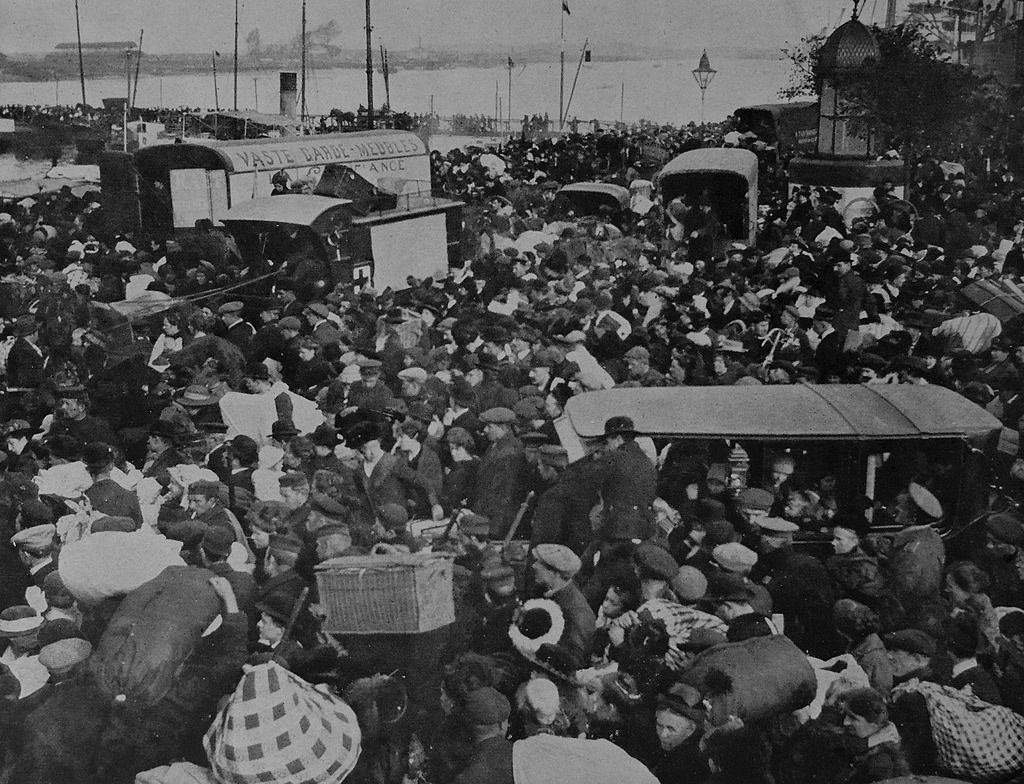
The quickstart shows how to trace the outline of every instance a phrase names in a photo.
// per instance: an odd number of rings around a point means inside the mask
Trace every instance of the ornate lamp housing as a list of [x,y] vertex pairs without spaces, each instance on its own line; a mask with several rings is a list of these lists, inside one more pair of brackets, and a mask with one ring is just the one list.
[[844,109],[842,96],[836,88],[835,77],[839,74],[857,69],[871,60],[878,60],[880,56],[879,46],[870,30],[855,17],[834,30],[822,47],[819,54],[820,89],[817,155],[846,158],[866,158],[875,156],[879,141],[871,131],[855,133],[851,128],[851,123],[857,119]]
[[691,72],[695,79],[702,93],[707,89],[714,77],[717,71],[711,67],[707,53],[705,48],[699,61],[698,67]]

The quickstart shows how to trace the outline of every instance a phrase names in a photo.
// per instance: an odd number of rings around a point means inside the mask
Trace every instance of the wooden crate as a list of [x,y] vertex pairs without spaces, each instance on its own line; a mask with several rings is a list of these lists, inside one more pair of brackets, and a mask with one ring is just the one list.
[[321,604],[326,614],[323,630],[331,633],[360,634],[419,633],[433,630],[454,622],[455,618],[453,591],[453,556],[446,553],[422,553],[340,557],[323,562],[316,567],[316,576]]

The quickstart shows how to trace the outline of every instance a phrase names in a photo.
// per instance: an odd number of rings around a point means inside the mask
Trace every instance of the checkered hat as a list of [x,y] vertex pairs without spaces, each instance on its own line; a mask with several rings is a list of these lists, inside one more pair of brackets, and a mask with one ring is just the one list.
[[230,700],[206,734],[204,745],[217,780],[226,784],[257,784],[286,781],[290,784],[339,784],[351,773],[359,757],[361,734],[355,714],[346,703],[317,689],[272,661],[252,668],[245,673]]

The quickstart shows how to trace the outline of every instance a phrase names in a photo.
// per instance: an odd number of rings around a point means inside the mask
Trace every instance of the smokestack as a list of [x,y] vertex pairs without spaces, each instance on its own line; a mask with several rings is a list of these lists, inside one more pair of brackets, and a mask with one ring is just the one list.
[[294,118],[296,116],[298,92],[297,87],[297,72],[280,72],[279,76],[280,98],[280,115]]

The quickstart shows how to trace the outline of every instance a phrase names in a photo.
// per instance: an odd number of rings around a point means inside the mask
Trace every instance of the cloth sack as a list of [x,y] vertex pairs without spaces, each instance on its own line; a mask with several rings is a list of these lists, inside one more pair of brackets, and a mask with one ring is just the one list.
[[111,619],[89,661],[89,667],[98,687],[110,700],[144,706],[156,704],[170,692],[181,669],[205,631],[220,613],[221,600],[208,581],[214,574],[202,568],[172,566],[163,570],[158,577],[146,583],[126,596]]
[[204,745],[216,779],[223,784],[336,784],[344,780],[354,768],[360,753],[361,734],[355,714],[345,702],[310,685],[274,662],[249,668],[205,735]]
[[60,554],[58,571],[67,588],[76,599],[86,605],[94,605],[108,598],[125,595],[160,575],[169,566],[186,566],[180,555],[181,542],[173,542],[145,527],[135,532],[110,531],[90,534],[63,547]]
[[705,680],[714,669],[726,674],[732,681],[731,694],[736,704],[736,715],[746,722],[755,721],[804,708],[812,703],[817,692],[816,676],[808,658],[790,639],[782,635],[773,635],[752,638],[744,641],[717,645],[699,654],[682,674],[682,681],[707,694]]
[[930,682],[913,680],[894,689],[894,695],[910,692],[921,694],[927,705],[933,738],[940,766],[949,773],[980,784],[1005,780],[1009,776],[1024,770],[1024,717],[1003,706],[998,706],[982,701],[967,688],[962,690]]
[[608,740],[585,740],[542,734],[515,742],[512,751],[514,784],[548,784],[554,782],[568,784],[657,784],[657,779],[644,765]]

